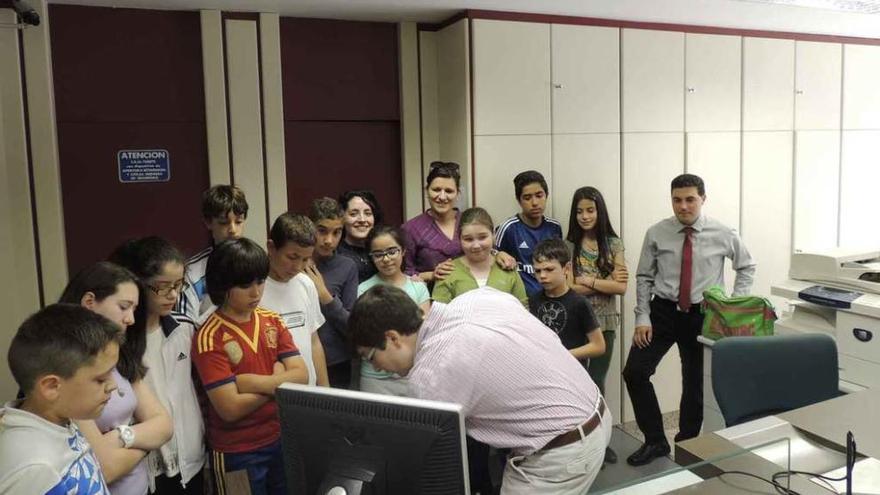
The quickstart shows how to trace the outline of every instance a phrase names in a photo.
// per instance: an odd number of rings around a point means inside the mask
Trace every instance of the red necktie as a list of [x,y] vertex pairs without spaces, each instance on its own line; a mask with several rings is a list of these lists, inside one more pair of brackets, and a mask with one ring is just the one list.
[[692,234],[694,230],[691,226],[683,228],[685,235],[682,251],[682,261],[680,274],[678,308],[683,311],[688,311],[691,306],[691,302],[690,298],[692,283],[693,250],[692,245]]

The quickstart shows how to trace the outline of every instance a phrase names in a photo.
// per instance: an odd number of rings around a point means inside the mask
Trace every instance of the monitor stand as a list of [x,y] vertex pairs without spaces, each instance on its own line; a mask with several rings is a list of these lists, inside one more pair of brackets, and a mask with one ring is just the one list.
[[379,479],[377,466],[370,466],[371,461],[363,459],[348,459],[344,461],[335,461],[330,465],[318,490],[318,495],[384,495],[384,490],[379,489]]

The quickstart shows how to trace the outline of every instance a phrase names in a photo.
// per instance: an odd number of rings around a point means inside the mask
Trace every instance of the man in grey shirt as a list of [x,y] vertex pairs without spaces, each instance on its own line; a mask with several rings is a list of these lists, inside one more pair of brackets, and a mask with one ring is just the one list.
[[700,308],[703,291],[714,285],[724,285],[724,258],[730,258],[736,274],[733,296],[749,294],[755,270],[755,263],[736,230],[700,213],[706,198],[704,183],[699,176],[684,173],[671,181],[671,193],[674,216],[663,220],[649,228],[645,236],[637,271],[637,304],[635,310],[635,332],[623,375],[633,406],[638,426],[645,436],[645,444],[627,459],[630,465],[643,465],[671,452],[664,433],[660,408],[650,379],[659,363],[672,345],[677,344],[680,353],[683,379],[679,426],[676,442],[698,436],[703,421],[702,350],[696,339],[702,329],[703,317]]

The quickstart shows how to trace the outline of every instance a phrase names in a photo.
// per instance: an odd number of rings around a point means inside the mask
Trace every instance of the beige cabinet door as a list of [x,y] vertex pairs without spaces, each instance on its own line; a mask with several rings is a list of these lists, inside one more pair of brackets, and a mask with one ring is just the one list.
[[[792,148],[792,131],[776,131],[772,132],[748,132],[743,134],[741,234],[745,244],[758,264],[751,293],[769,298],[771,285],[787,280],[792,248],[792,169],[793,165]],[[782,310],[785,300],[773,296],[772,300],[778,309]]]
[[793,130],[794,94],[794,40],[789,40],[745,37],[743,41],[743,131]]
[[838,227],[840,168],[840,131],[799,131],[795,134],[794,213],[794,249],[809,250],[836,247],[838,243]]
[[473,107],[475,135],[549,134],[551,106],[550,101],[550,24],[486,20],[474,20],[472,45],[473,55]]
[[842,136],[840,204],[840,247],[876,250],[880,244],[880,217],[877,206],[877,188],[880,183],[880,167],[877,162],[880,155],[880,131],[844,131]]
[[880,129],[880,70],[880,46],[862,45],[844,45],[843,89],[843,129]]
[[795,129],[800,130],[828,130],[841,129],[841,91],[842,45],[834,43],[796,41],[795,115]]
[[712,131],[736,131],[740,130],[741,112],[741,54],[742,38],[737,36],[716,35],[687,33],[685,38],[686,48],[686,80],[685,84],[686,128],[687,132]]
[[[695,132],[686,134],[686,172],[698,175],[704,180],[707,198],[702,211],[708,215],[735,229],[739,229],[740,219],[740,179],[741,175],[740,160],[741,132]],[[732,292],[735,274],[730,265],[725,264],[725,287],[728,293]]]
[[[626,258],[632,277],[633,288],[627,292],[623,299],[622,318],[623,337],[622,358],[625,363],[634,329],[633,310],[636,302],[635,275],[646,230],[653,224],[672,215],[670,183],[673,178],[684,171],[684,133],[623,133],[622,161],[623,239],[627,247]],[[662,412],[666,412],[678,409],[681,390],[681,374],[677,348],[673,347],[659,366],[653,380]],[[624,421],[635,419],[628,393],[625,397]]]
[[[474,180],[474,204],[486,209],[492,217],[496,225],[520,211],[513,184],[513,178],[522,171],[535,170],[543,174],[549,186],[552,182],[551,165],[551,137],[546,135],[497,136],[474,136],[474,161],[475,165]],[[552,201],[548,201],[546,215],[552,216],[554,209]]]
[[610,132],[620,132],[619,103],[619,28],[552,24],[551,28],[552,64],[552,130],[554,134]]
[[618,229],[620,224],[620,133],[605,133],[603,134],[553,134],[552,139],[552,175],[551,194],[555,207],[556,217],[563,226],[563,234],[567,232],[571,208],[571,202],[574,191],[585,186],[595,187],[601,192],[606,203],[612,225]]
[[733,228],[739,228],[740,214],[740,146],[741,132],[713,132],[711,133],[686,133],[686,170],[701,177],[705,182],[707,199],[703,208],[706,214]]
[[622,29],[621,59],[622,71],[622,132],[675,132],[684,130],[684,93],[682,89],[684,85],[684,33],[630,29]]
[[[576,189],[586,186],[595,187],[601,192],[607,206],[611,223],[617,234],[622,237],[620,213],[621,209],[621,198],[620,133],[595,133],[593,134],[553,134],[552,139],[552,181],[550,185],[551,194],[556,219],[562,224],[563,236],[567,235],[570,218],[572,196]],[[623,332],[618,332],[611,359],[610,370],[606,378],[605,389],[605,397],[616,423],[620,422],[621,398],[620,394],[621,378],[619,373],[621,362],[621,349],[626,346],[623,337]],[[630,279],[630,290],[634,290],[634,274]],[[634,268],[630,266],[631,273]]]

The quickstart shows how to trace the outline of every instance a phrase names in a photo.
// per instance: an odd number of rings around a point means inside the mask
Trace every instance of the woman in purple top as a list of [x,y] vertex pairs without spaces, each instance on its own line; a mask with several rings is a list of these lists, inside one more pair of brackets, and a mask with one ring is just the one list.
[[96,420],[78,420],[77,424],[94,450],[112,495],[146,495],[149,487],[149,478],[144,459],[148,452],[159,447],[171,437],[172,429],[170,417],[155,395],[142,379],[146,371],[142,363],[143,347],[138,352],[137,339],[127,330],[135,321],[140,293],[136,277],[126,269],[109,262],[100,262],[81,271],[70,281],[59,301],[83,306],[115,323],[122,332],[126,332],[126,339],[119,352],[119,361],[112,377],[119,387]]
[[453,269],[452,259],[462,255],[462,251],[458,231],[460,212],[455,206],[460,190],[460,176],[458,163],[436,161],[431,163],[429,173],[426,180],[426,190],[430,208],[425,212],[409,220],[402,226],[407,242],[404,266],[407,274],[416,275],[425,282],[430,283],[445,278]]

